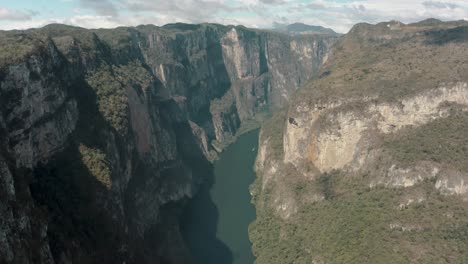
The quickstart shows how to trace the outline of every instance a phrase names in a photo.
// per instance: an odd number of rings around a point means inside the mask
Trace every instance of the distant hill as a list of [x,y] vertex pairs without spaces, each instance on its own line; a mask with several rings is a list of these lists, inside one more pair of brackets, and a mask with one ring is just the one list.
[[275,23],[274,25],[274,29],[275,31],[284,32],[291,34],[317,34],[336,35],[340,35],[334,31],[334,30],[320,26],[306,25],[308,24],[300,23],[296,23],[287,25],[285,24]]

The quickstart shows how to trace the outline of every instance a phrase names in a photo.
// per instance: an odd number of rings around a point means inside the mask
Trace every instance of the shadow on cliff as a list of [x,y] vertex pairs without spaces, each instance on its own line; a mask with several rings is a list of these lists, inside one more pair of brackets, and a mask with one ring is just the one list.
[[109,137],[110,126],[98,111],[96,93],[81,79],[76,79],[74,84],[69,89],[70,97],[77,101],[79,112],[79,117],[76,127],[62,150],[58,151],[49,160],[39,163],[30,173],[29,188],[36,207],[40,208],[46,222],[47,240],[42,237],[49,245],[54,261],[59,262],[64,259],[74,263],[114,263],[121,262],[129,258],[126,252],[119,250],[124,241],[128,240],[127,235],[121,230],[125,229],[123,221],[117,221],[123,217],[113,218],[112,214],[116,215],[120,212],[118,207],[111,199],[110,189],[97,179],[83,161],[83,157],[79,150],[80,144],[96,150],[105,150],[106,141],[101,139]]
[[[194,137],[192,129],[188,123],[175,113],[179,112],[178,107],[173,101],[159,102],[161,106],[161,123],[173,126],[177,140],[177,151],[186,166],[190,168],[192,185],[195,191],[195,196],[191,199],[186,199],[181,208],[181,203],[172,203],[164,207],[163,210],[173,210],[181,212],[166,215],[178,215],[180,219],[168,219],[164,220],[172,223],[177,222],[180,228],[180,232],[190,253],[193,264],[228,264],[233,263],[233,254],[225,244],[216,237],[219,214],[218,210],[211,198],[210,191],[214,183],[214,171],[213,164],[208,161],[202,151],[196,138]],[[175,178],[176,174],[168,174],[169,178]],[[176,119],[182,121],[177,123]]]
[[[189,165],[192,170],[195,184],[199,184],[198,190],[192,199],[188,199],[180,219],[180,230],[182,235],[191,254],[193,264],[229,264],[233,263],[233,254],[225,244],[216,237],[219,216],[219,212],[210,195],[210,191],[214,183],[214,169],[212,164],[198,154],[193,151],[197,149],[193,146],[194,142],[192,141],[190,135],[178,135],[184,141],[181,145],[185,150],[179,148],[179,153],[185,153],[184,158],[185,162]],[[185,129],[179,128],[175,130],[181,133],[183,131],[189,132]]]
[[210,194],[210,190],[213,184],[213,179],[214,175],[212,169],[208,180],[201,186],[199,191],[195,197],[188,203],[181,220],[181,231],[189,247],[192,254],[194,264],[228,264],[233,263],[233,254],[225,244],[216,237],[219,215],[218,209],[212,200]]
[[425,32],[426,38],[427,36],[426,44],[439,45],[443,45],[451,43],[459,43],[468,42],[468,26],[460,26],[455,28],[443,29],[435,29]]

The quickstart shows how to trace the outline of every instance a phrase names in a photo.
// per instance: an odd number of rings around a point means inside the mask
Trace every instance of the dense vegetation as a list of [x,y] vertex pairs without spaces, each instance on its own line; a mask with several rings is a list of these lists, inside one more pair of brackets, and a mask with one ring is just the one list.
[[81,144],[79,147],[79,151],[81,155],[82,162],[86,167],[91,175],[93,176],[108,189],[111,189],[112,183],[111,176],[111,172],[106,159],[105,153],[104,153],[98,149],[91,148]]
[[439,39],[450,32],[455,25],[448,23],[444,28],[436,29],[427,29],[423,26],[413,25],[402,26],[392,30],[387,22],[374,26],[363,24],[357,25],[335,45],[327,64],[323,66],[320,74],[296,94],[296,98],[310,103],[335,101],[341,98],[370,98],[379,101],[390,101],[402,98],[425,90],[434,88],[449,83],[468,79],[468,65],[464,59],[468,56],[468,49],[462,43],[448,39],[441,46]]
[[[259,256],[256,263],[412,263],[465,263],[468,259],[468,224],[466,220],[468,216],[465,203],[456,197],[444,196],[434,192],[433,186],[429,180],[413,187],[409,190],[366,187],[365,180],[358,178],[349,178],[338,171],[334,175],[320,176],[316,180],[308,182],[308,188],[326,188],[325,200],[319,202],[302,204],[299,211],[292,218],[285,220],[278,218],[272,208],[262,208],[257,211],[257,221],[250,227],[250,236],[254,243],[254,253]],[[410,196],[415,202],[407,202]]]
[[384,144],[385,147],[392,156],[405,165],[410,165],[417,161],[430,161],[445,165],[468,173],[468,113],[458,113],[448,118],[440,119],[429,123],[415,129],[407,129],[397,134],[388,136]]
[[22,59],[28,55],[33,54],[37,49],[43,47],[45,38],[42,35],[42,39],[38,39],[36,35],[31,36],[31,35],[20,32],[13,31],[9,32],[0,31],[0,70],[4,65],[12,63],[18,62]]
[[118,81],[110,66],[105,65],[89,75],[88,74],[87,80],[88,84],[94,89],[97,95],[99,110],[103,116],[119,133],[124,134],[127,132],[128,126],[128,117],[127,119],[128,109],[127,96],[124,88],[121,82]]
[[[138,92],[146,92],[152,85],[154,81],[153,77],[143,65],[138,61],[133,61],[126,64],[109,66],[111,65],[103,64],[98,68],[87,75],[86,81],[94,91],[96,93],[98,109],[100,113],[108,124],[117,131],[120,135],[125,136],[129,129],[129,111],[127,91],[124,89],[134,89]],[[112,184],[111,177],[111,172],[106,160],[105,154],[100,149],[88,147],[82,144],[79,149],[83,162],[93,176],[107,188],[110,189]]]

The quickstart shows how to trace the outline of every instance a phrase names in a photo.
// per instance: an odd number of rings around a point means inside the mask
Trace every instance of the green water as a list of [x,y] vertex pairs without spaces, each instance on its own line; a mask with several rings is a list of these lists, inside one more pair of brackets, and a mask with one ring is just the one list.
[[193,255],[195,263],[237,264],[252,264],[254,260],[251,249],[251,244],[248,237],[248,226],[255,218],[255,209],[251,202],[251,197],[249,191],[249,186],[254,180],[253,166],[257,152],[258,138],[258,130],[245,134],[221,153],[218,161],[214,163],[213,181],[202,189],[190,206],[190,210],[184,217],[185,225],[183,231]]
[[237,142],[230,146],[220,155],[220,159],[215,164],[215,182],[210,193],[214,202],[219,210],[219,219],[217,233],[217,237],[226,244],[233,254],[233,264],[252,264],[254,259],[251,250],[251,244],[248,238],[248,226],[255,218],[255,209],[251,202],[251,197],[249,191],[249,186],[254,180],[254,176],[253,167],[257,151],[258,137],[258,132],[254,131],[239,138]]

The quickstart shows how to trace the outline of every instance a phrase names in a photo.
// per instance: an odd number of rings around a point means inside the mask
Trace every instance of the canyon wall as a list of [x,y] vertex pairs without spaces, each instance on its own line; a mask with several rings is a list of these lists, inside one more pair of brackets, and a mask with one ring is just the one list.
[[328,61],[322,68],[318,76],[305,85],[291,101],[288,110],[277,114],[262,127],[256,165],[257,179],[251,190],[257,209],[257,220],[249,228],[257,263],[438,263],[463,262],[468,255],[465,249],[467,242],[462,231],[466,226],[466,204],[468,200],[468,169],[465,164],[467,159],[468,90],[466,22],[425,21],[407,25],[393,21],[375,25],[358,24],[332,47]]
[[293,36],[238,27],[205,24],[199,25],[174,24],[163,27],[145,26],[107,30],[89,30],[61,25],[50,25],[40,29],[0,32],[0,197],[0,263],[187,263],[191,260],[179,230],[179,217],[187,200],[193,196],[201,183],[210,179],[212,173],[210,161],[217,156],[212,143],[220,149],[233,139],[246,122],[260,118],[258,114],[284,106],[296,89],[317,72],[336,36]]

